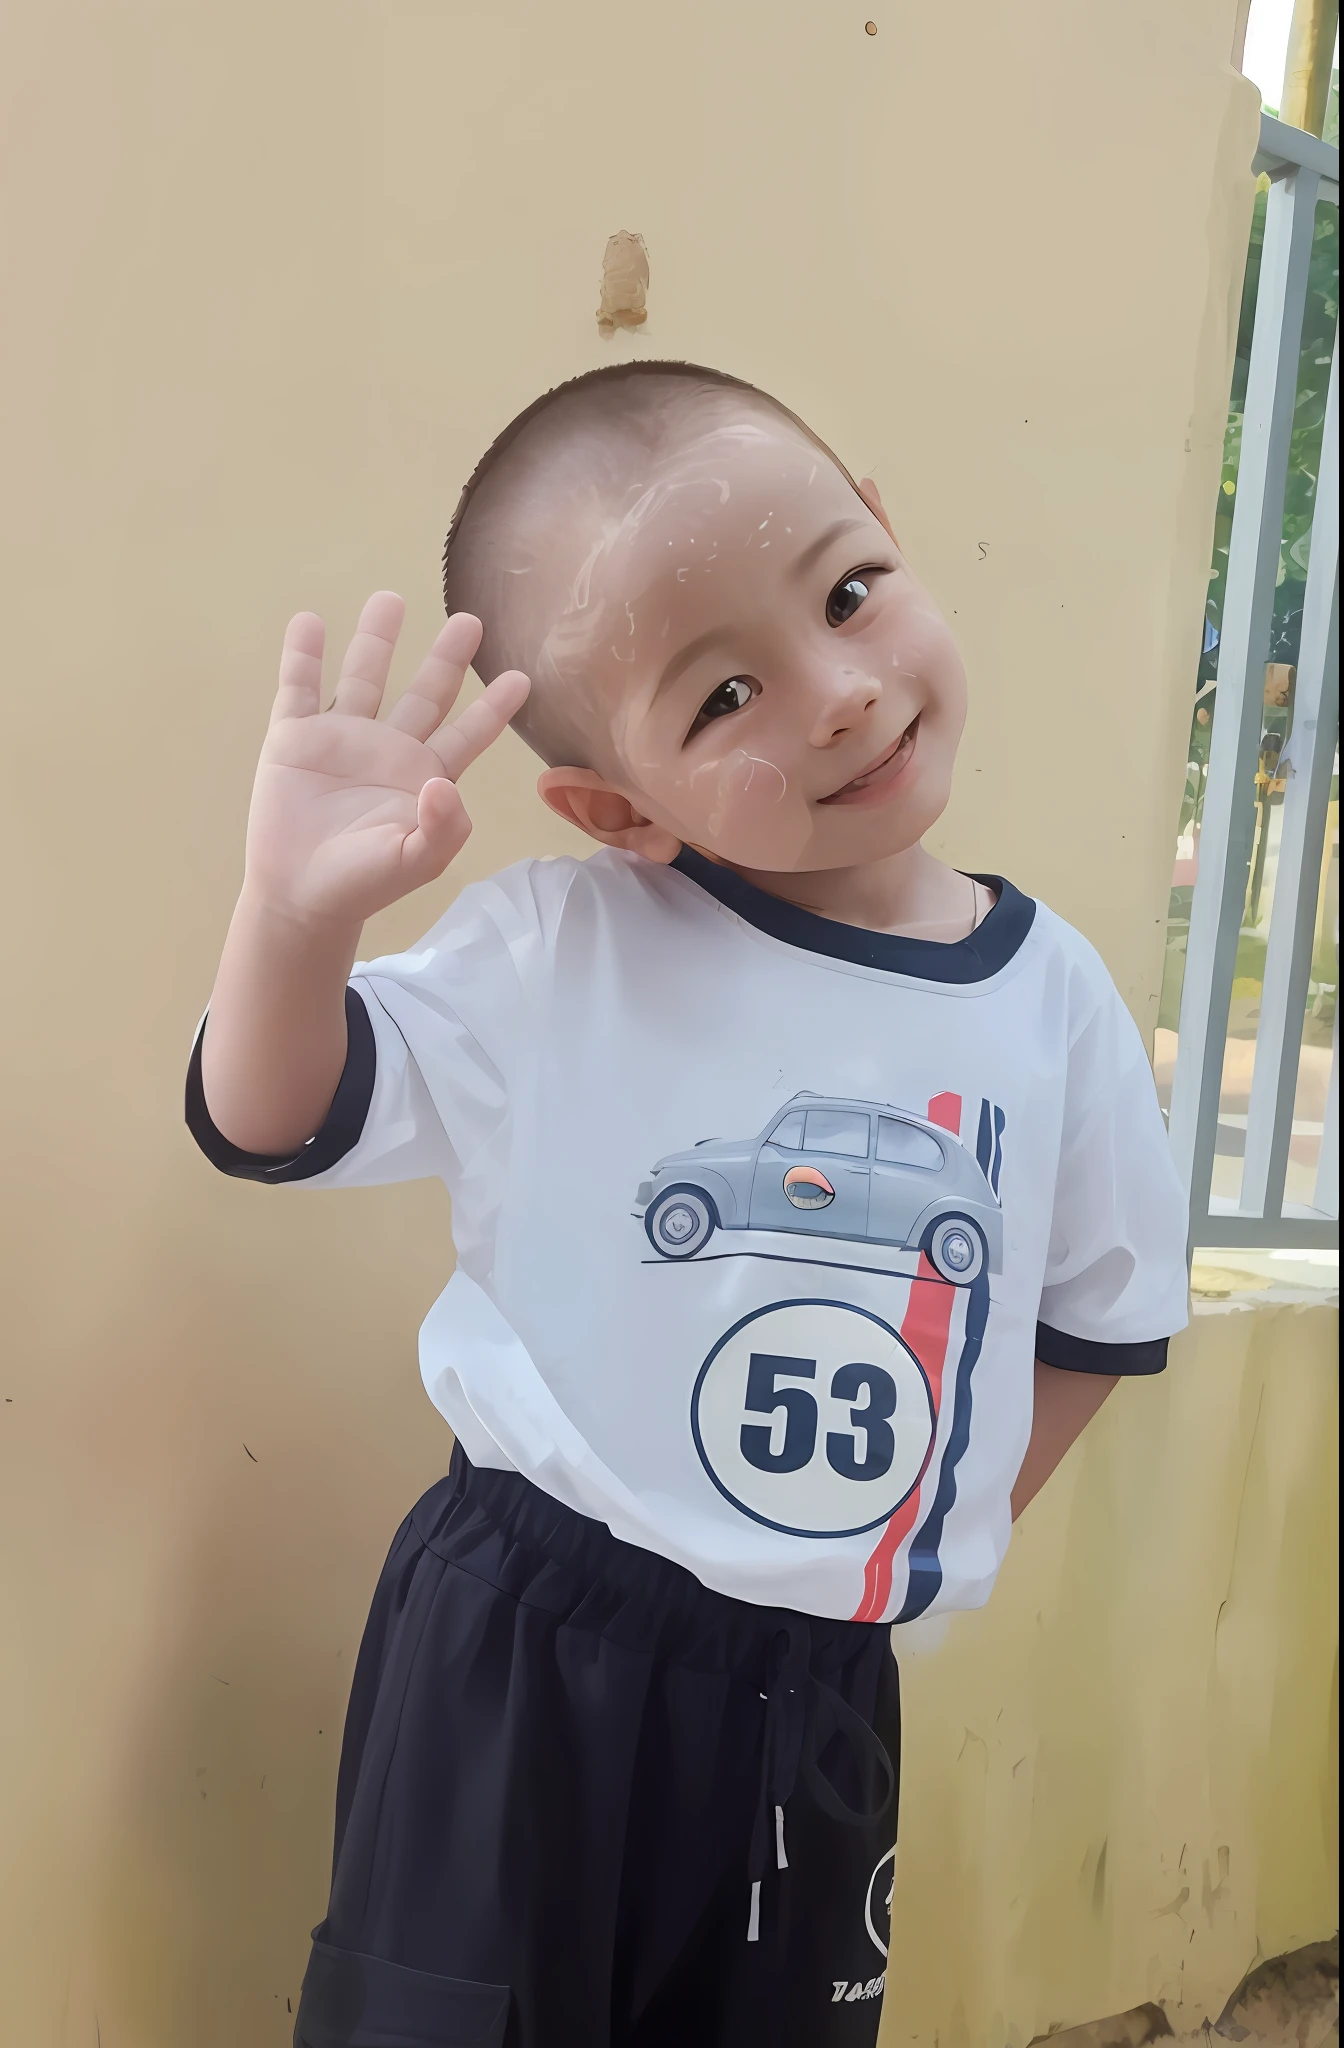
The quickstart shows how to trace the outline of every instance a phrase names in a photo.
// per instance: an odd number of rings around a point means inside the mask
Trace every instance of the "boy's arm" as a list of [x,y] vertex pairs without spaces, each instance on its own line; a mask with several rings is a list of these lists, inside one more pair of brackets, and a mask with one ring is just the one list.
[[323,1124],[340,1080],[347,1054],[345,991],[362,927],[310,923],[251,895],[246,884],[233,914],[217,974],[201,1048],[202,1084],[212,1122],[230,1143],[245,1152],[278,1158],[296,1153]]
[[1119,1381],[1119,1375],[1058,1369],[1037,1360],[1035,1364],[1034,1406],[1032,1427],[1028,1447],[1011,1495],[1011,1510],[1014,1521],[1043,1485]]
[[275,703],[257,771],[248,825],[245,879],[221,959],[201,1048],[201,1080],[211,1120],[225,1139],[244,1152],[275,1157],[292,1155],[319,1129],[331,1104],[346,1058],[345,988],[365,919],[443,872],[471,832],[455,779],[501,732],[527,695],[527,679],[515,670],[498,677],[452,727],[443,725],[480,641],[480,622],[462,613],[448,620],[418,673],[385,720],[377,717],[404,609],[396,594],[383,592],[366,603],[328,710],[320,709],[323,624],[314,614],[299,614],[287,629]]

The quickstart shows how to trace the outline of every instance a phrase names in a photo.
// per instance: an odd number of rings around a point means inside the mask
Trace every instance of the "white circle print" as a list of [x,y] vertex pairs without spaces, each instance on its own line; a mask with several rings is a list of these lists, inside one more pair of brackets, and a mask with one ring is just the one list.
[[701,1367],[692,1398],[691,1422],[697,1450],[714,1485],[742,1512],[771,1528],[805,1537],[841,1537],[860,1533],[884,1523],[918,1483],[933,1443],[936,1421],[931,1387],[920,1363],[895,1329],[868,1311],[825,1299],[774,1303],[742,1319],[719,1340]]
[[865,1922],[868,1934],[881,1954],[886,1957],[889,1950],[892,1901],[894,1887],[896,1851],[894,1847],[879,1862],[870,1879],[865,1905]]

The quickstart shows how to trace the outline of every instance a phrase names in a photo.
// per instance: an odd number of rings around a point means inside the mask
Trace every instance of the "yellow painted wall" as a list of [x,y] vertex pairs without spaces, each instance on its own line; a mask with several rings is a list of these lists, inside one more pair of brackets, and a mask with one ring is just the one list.
[[1201,1305],[1161,1381],[1124,1384],[1021,1522],[993,1600],[984,1611],[908,1629],[902,1658],[907,1747],[885,2048],[1019,2048],[1038,2034],[1157,2001],[1182,2037],[1219,2013],[1252,1962],[1328,1937],[1337,1927],[1337,1310],[1329,1306],[1250,1307]]
[[[0,2040],[6,2048],[279,2048],[322,1893],[340,1712],[368,1592],[395,1521],[449,1453],[415,1376],[414,1329],[445,1275],[447,1200],[432,1187],[279,1198],[211,1176],[180,1127],[180,1075],[238,877],[246,795],[284,618],[307,605],[346,631],[367,588],[402,588],[414,643],[436,623],[438,542],[461,481],[492,432],[544,384],[627,350],[702,358],[772,387],[881,484],[904,539],[962,635],[976,698],[945,848],[1040,891],[1098,941],[1141,1021],[1155,1015],[1165,894],[1250,188],[1255,96],[1227,67],[1235,0],[1136,0],[1122,15],[1061,0],[870,0],[879,34],[837,0],[690,0],[660,11],[619,0],[14,1],[3,79],[5,607],[0,850],[6,940],[0,1381]],[[1168,1387],[1130,1390],[1027,1523],[994,1608],[911,1661],[902,1941],[887,2038],[996,2045],[1184,1979],[1209,1999],[1255,1950],[1333,1926],[1315,1833],[1322,1749],[1313,1551],[1325,1393],[1320,1329],[1227,1321],[1200,1330]],[[477,829],[455,881],[567,843],[530,794],[530,759],[512,741],[471,774]],[[641,231],[651,252],[650,323],[603,344],[594,323],[601,249],[618,227]],[[1184,1840],[1193,1901],[1226,1841],[1230,1885],[1185,1950],[1164,1906]],[[381,920],[373,946],[406,942],[442,907],[450,882]],[[1247,1418],[1259,1386],[1278,1446]]]

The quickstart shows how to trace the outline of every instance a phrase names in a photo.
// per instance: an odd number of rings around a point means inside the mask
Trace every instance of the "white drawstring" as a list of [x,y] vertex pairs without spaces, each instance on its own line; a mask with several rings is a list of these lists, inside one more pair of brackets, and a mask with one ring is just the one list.
[[[760,1898],[761,1884],[757,1879],[751,1886],[751,1901],[747,1939],[749,1943],[759,1941]],[[784,1839],[784,1814],[782,1806],[776,1805],[774,1810],[776,1838],[777,1868],[783,1870],[789,1868]]]

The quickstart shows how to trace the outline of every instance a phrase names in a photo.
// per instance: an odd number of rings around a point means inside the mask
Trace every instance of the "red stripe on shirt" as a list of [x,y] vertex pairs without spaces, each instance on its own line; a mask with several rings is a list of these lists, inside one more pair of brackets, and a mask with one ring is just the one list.
[[962,1098],[956,1093],[941,1093],[930,1100],[928,1107],[928,1120],[955,1135],[960,1135],[962,1108]]
[[[941,1279],[921,1252],[918,1276],[913,1282],[900,1334],[922,1365],[931,1385],[935,1418],[940,1413],[942,1381],[947,1352],[955,1288]],[[889,1520],[865,1566],[863,1599],[852,1618],[856,1621],[879,1621],[889,1601],[895,1555],[918,1517],[922,1482],[935,1446],[932,1440],[913,1492]],[[959,1136],[962,1101],[958,1094],[944,1092],[929,1101],[928,1120]]]

